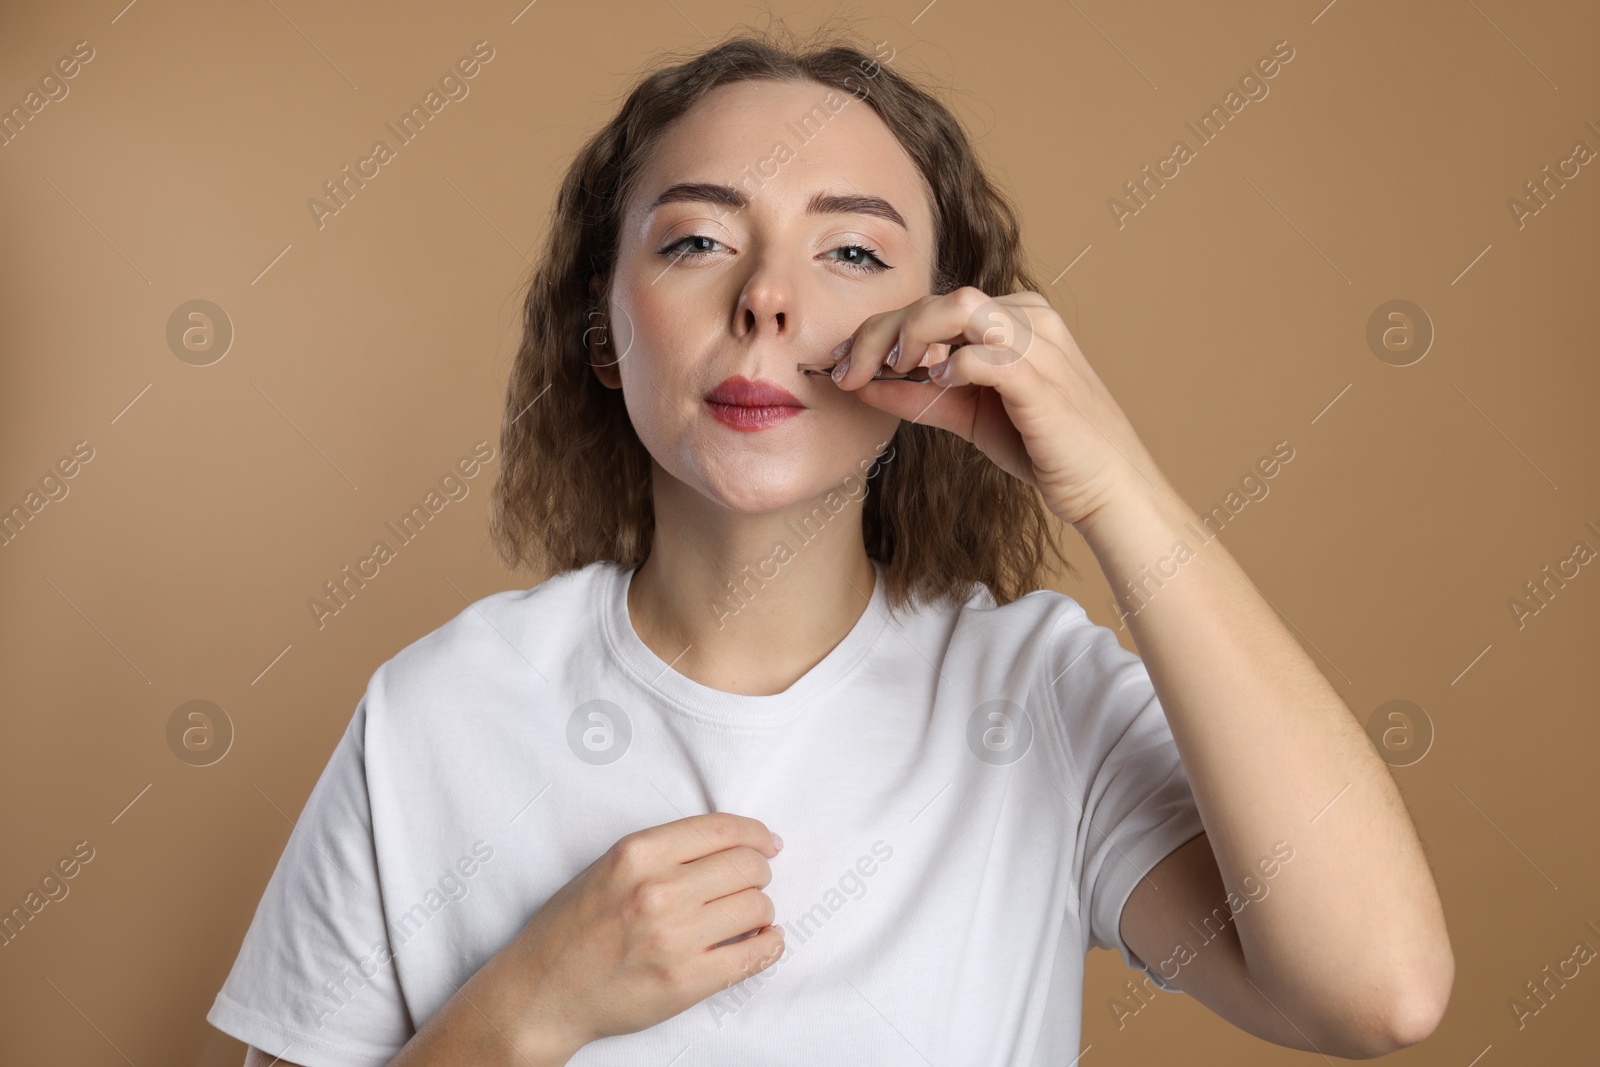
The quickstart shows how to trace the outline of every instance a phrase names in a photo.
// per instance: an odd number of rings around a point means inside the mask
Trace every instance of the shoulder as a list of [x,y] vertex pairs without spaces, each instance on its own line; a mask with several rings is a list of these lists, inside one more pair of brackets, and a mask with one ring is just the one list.
[[380,716],[393,721],[448,709],[459,716],[513,693],[544,684],[565,660],[591,646],[601,596],[615,573],[616,564],[604,561],[552,576],[534,587],[496,592],[473,601],[450,619],[401,649],[374,671],[366,694],[369,721]]
[[1097,629],[1110,632],[1094,623],[1078,601],[1069,595],[1050,589],[1034,590],[1004,605],[998,605],[988,589],[984,588],[958,610],[957,631],[961,635],[979,639],[992,649],[1015,649],[1019,655],[1047,656],[1064,645],[1079,643]]
[[986,723],[996,714],[1007,715],[1044,753],[1055,784],[1087,780],[1136,721],[1147,722],[1152,693],[1142,660],[1122,645],[1113,616],[1109,626],[1095,622],[1075,597],[1049,589],[1037,589],[1000,606],[987,591],[970,599],[952,614],[954,622],[941,656],[926,656],[938,665],[939,686],[958,721],[965,721],[970,731],[974,715]]
[[1023,693],[1042,710],[1077,701],[1087,685],[1103,685],[1108,676],[1138,663],[1138,656],[1122,647],[1115,631],[1092,620],[1076,598],[1050,589],[1035,590],[999,606],[986,588],[952,613],[944,657],[990,686]]
[[1135,721],[1162,721],[1146,666],[1137,652],[1123,645],[1117,629],[1094,621],[1075,597],[1041,588],[999,607],[989,598],[969,602],[960,612],[955,644],[965,637],[987,676],[1025,694],[1021,701],[1041,717],[1047,731],[1059,735],[1059,746],[1070,763],[1074,749],[1096,753],[1116,743]]

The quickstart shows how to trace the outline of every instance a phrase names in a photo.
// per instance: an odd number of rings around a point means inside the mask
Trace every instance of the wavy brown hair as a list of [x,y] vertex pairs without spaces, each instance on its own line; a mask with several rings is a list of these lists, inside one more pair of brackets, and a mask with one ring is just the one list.
[[[621,392],[602,386],[589,365],[587,332],[605,303],[590,296],[591,275],[609,282],[616,257],[623,209],[645,161],[666,127],[719,85],[756,79],[809,80],[861,99],[875,110],[915,161],[931,193],[936,236],[935,294],[970,285],[992,296],[1041,289],[1024,264],[1015,209],[986,176],[962,127],[946,105],[838,32],[820,31],[805,43],[785,31],[746,29],[720,44],[688,55],[664,54],[629,93],[614,118],[580,147],[562,182],[548,233],[525,297],[523,333],[510,376],[501,433],[501,462],[492,493],[488,526],[497,551],[509,568],[529,562],[555,575],[606,559],[637,567],[649,554],[654,532],[650,455],[633,428]],[[981,582],[1001,605],[1041,586],[1048,555],[1077,577],[1056,539],[1060,527],[1032,487],[1003,471],[973,445],[947,430],[902,420],[892,439],[892,460],[877,469],[863,506],[863,533],[867,554],[885,565],[891,612],[911,601],[963,603]]]

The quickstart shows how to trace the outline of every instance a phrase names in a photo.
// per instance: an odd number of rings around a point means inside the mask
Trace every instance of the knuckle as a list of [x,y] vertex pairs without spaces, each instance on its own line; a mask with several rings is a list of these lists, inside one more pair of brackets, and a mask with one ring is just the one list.
[[664,882],[649,879],[637,882],[628,894],[628,907],[633,915],[650,920],[658,919],[668,911],[671,904],[672,895],[670,887]]
[[704,829],[708,837],[720,848],[725,847],[739,836],[739,820],[728,812],[713,812],[706,816]]
[[623,881],[636,881],[649,869],[648,846],[643,840],[631,837],[623,839],[613,846],[610,855],[611,876]]
[[740,869],[748,874],[756,886],[763,888],[772,882],[772,869],[769,861],[760,853],[750,848],[748,862],[740,862]]
[[975,286],[968,285],[961,287],[955,291],[954,296],[958,305],[969,311],[975,310],[991,299],[989,296]]

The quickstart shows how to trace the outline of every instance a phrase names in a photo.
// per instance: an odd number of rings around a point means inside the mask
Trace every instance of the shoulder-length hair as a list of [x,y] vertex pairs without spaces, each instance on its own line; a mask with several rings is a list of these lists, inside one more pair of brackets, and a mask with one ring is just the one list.
[[[654,530],[650,455],[632,427],[621,392],[604,387],[589,366],[588,334],[605,305],[590,294],[591,275],[610,282],[618,247],[621,213],[648,154],[666,127],[719,85],[756,79],[813,81],[861,99],[879,115],[916,163],[931,193],[936,240],[935,294],[970,285],[992,296],[1040,289],[1023,262],[1017,216],[1006,195],[989,181],[962,127],[946,105],[871,54],[838,37],[791,45],[788,32],[742,30],[736,37],[687,57],[666,55],[633,88],[614,117],[583,144],[565,175],[524,303],[523,332],[510,375],[501,432],[501,462],[492,492],[489,527],[497,552],[511,569],[530,562],[555,575],[606,559],[637,567],[650,552]],[[892,460],[877,467],[862,509],[866,553],[883,564],[891,613],[913,600],[964,604],[981,582],[1000,605],[1040,587],[1048,555],[1078,577],[1055,537],[1060,525],[1032,487],[1003,471],[972,444],[946,430],[903,420],[891,440]]]

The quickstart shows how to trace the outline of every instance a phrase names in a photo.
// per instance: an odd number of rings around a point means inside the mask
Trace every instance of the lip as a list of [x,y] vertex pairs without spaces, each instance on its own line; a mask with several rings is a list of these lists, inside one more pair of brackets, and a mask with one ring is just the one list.
[[760,408],[779,407],[806,408],[798,398],[772,381],[765,379],[750,380],[737,375],[725,380],[705,395],[706,400],[714,404]]
[[806,410],[806,406],[795,396],[775,383],[764,379],[750,380],[738,375],[726,379],[706,394],[704,399],[713,417],[733,429],[743,432],[759,431],[791,419]]

